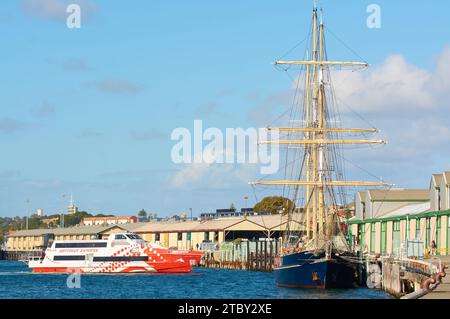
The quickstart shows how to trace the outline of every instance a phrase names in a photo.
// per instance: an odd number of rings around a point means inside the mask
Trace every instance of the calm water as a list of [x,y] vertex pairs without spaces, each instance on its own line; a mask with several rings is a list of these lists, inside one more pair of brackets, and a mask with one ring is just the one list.
[[52,299],[61,298],[116,298],[121,299],[132,298],[201,299],[205,298],[218,299],[311,299],[323,298],[344,299],[387,299],[391,297],[382,292],[367,289],[317,291],[282,288],[275,286],[273,274],[256,272],[208,269],[195,269],[191,274],[175,275],[138,274],[132,275],[81,275],[80,288],[67,288],[67,275],[59,274],[52,275],[31,273],[25,264],[20,262],[0,261],[0,298],[33,298],[48,298]]

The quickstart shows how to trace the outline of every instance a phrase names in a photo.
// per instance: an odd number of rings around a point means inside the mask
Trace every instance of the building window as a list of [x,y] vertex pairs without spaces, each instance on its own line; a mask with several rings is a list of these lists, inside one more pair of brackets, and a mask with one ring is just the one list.
[[438,201],[437,199],[438,211],[442,210],[441,209],[441,200],[440,191],[438,188]]
[[417,219],[416,222],[416,240],[420,240],[420,219]]
[[[437,249],[439,249],[441,248],[441,216],[437,217],[436,235],[436,245]],[[438,256],[440,254],[439,250],[437,252]]]
[[177,236],[177,240],[180,241],[182,241],[182,239],[183,235],[182,237],[183,233],[182,232],[178,232]]
[[400,221],[394,221],[393,226],[393,254],[398,256],[400,253]]
[[160,233],[155,233],[155,241],[160,241]]
[[370,247],[370,253],[375,253],[375,247],[376,229],[375,225],[377,224],[373,223],[371,225],[371,230]]
[[365,241],[366,233],[365,229],[366,225],[364,224],[360,224],[360,235],[361,233],[360,240],[360,245],[361,251],[364,251],[365,249]]
[[210,240],[209,237],[209,232],[204,232],[204,239],[205,241],[209,241]]
[[215,231],[214,236],[214,241],[217,242],[219,241],[219,232],[217,231]]
[[386,255],[387,237],[387,223],[385,222],[384,221],[381,225],[381,246],[380,251],[381,249],[381,255]]
[[187,232],[187,236],[185,237],[187,237],[187,241],[190,241],[191,239],[191,232]]

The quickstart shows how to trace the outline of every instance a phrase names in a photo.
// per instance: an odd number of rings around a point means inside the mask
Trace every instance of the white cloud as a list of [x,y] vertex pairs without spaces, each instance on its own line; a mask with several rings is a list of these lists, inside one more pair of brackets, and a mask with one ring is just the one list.
[[446,48],[438,58],[435,70],[429,71],[408,63],[402,55],[392,55],[387,58],[382,65],[376,66],[364,72],[332,72],[332,80],[335,84],[336,94],[341,100],[350,105],[360,113],[392,113],[402,111],[431,111],[440,108],[445,101],[448,107],[450,102],[442,99],[449,96],[450,82],[448,75],[450,71],[450,48]]
[[257,165],[231,164],[187,164],[172,176],[169,184],[172,188],[176,188],[180,189],[187,188],[191,189],[200,187],[208,189],[224,189],[246,185],[250,182],[253,181],[259,172],[259,168]]
[[[243,164],[223,164],[217,163],[217,160],[222,158],[228,154],[234,154],[234,150],[227,148],[224,150],[219,150],[215,153],[211,151],[202,153],[198,153],[194,155],[193,164],[186,164],[179,170],[172,175],[169,182],[169,186],[173,188],[182,188],[203,187],[221,189],[232,187],[238,183],[245,185],[252,181],[256,175],[259,165]],[[199,163],[203,159],[203,163]]]
[[[349,178],[374,180],[365,170],[377,176],[383,176],[386,180],[402,187],[427,187],[429,175],[448,169],[450,159],[450,46],[435,57],[433,69],[425,69],[408,62],[403,55],[392,55],[386,58],[382,64],[373,66],[364,71],[332,71],[332,80],[338,100],[337,105],[341,116],[339,125],[345,127],[376,127],[382,131],[378,136],[368,136],[377,139],[384,139],[388,141],[386,146],[346,148],[345,157],[363,169],[361,170],[352,165],[347,165],[347,174]],[[291,91],[272,95],[264,99],[260,99],[261,103],[248,114],[261,125],[288,125],[286,118],[273,122],[277,117],[274,111],[280,105],[284,109],[276,112],[279,114],[290,109],[295,92]]]

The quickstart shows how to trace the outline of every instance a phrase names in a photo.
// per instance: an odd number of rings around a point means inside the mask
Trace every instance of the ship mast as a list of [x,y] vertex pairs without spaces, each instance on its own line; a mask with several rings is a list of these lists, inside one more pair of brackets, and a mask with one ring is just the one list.
[[313,239],[317,250],[318,238],[325,238],[326,234],[327,215],[336,211],[334,200],[333,187],[374,187],[393,186],[387,183],[333,181],[330,172],[328,153],[333,145],[345,145],[386,144],[381,140],[328,139],[328,134],[333,133],[337,134],[350,133],[377,133],[377,129],[339,128],[327,127],[325,79],[325,72],[331,66],[348,67],[368,67],[368,63],[360,62],[348,62],[326,61],[324,54],[324,27],[322,10],[319,21],[316,3],[314,1],[312,43],[312,54],[306,54],[307,61],[278,61],[273,63],[277,65],[286,65],[291,66],[296,65],[305,66],[306,77],[305,100],[305,127],[281,128],[268,128],[269,131],[275,131],[293,133],[303,133],[304,139],[296,140],[263,141],[259,144],[296,145],[302,145],[305,149],[305,168],[304,181],[283,181],[261,182],[251,183],[255,185],[290,186],[304,186],[305,192],[306,235],[309,240]]

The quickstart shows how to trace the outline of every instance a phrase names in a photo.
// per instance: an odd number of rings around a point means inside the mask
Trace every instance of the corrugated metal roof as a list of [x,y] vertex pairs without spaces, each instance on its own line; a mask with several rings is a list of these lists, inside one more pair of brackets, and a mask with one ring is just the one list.
[[423,203],[406,205],[387,213],[382,215],[383,216],[376,216],[379,218],[389,218],[401,216],[423,214],[421,213],[429,212],[431,208],[431,205],[428,201],[427,203]]
[[[287,217],[278,215],[259,215],[261,216],[234,217],[222,218],[204,221],[161,223],[147,223],[133,230],[138,233],[155,232],[180,232],[189,231],[193,232],[208,231],[222,231],[239,224],[247,220],[248,221],[255,224],[255,229],[259,229],[261,227],[269,230],[287,222]],[[303,214],[299,214],[300,217],[293,219],[298,222],[304,220]]]
[[370,190],[368,191],[371,201],[430,201],[430,193],[429,189],[392,189],[390,190]]
[[120,224],[119,226],[131,232],[135,231],[134,230],[139,228],[148,223],[140,222],[139,222],[137,223],[132,223]]
[[54,229],[34,229],[32,230],[23,230],[17,231],[14,233],[7,236],[10,237],[15,237],[34,236],[41,236],[45,234],[52,233],[54,232]]
[[97,234],[102,232],[115,226],[117,225],[113,225],[111,226],[78,226],[66,228],[59,228],[54,230],[54,234],[57,235],[82,235]]
[[25,230],[19,231],[9,236],[10,237],[36,236],[40,236],[48,233],[52,233],[56,235],[95,235],[115,227],[119,227],[125,231],[132,231],[127,229],[124,225],[112,225],[108,226],[78,226],[66,228],[44,229]]
[[[287,216],[275,215],[261,215],[257,216],[221,218],[212,220],[202,221],[170,222],[156,222],[138,223],[104,226],[77,226],[68,228],[46,229],[42,229],[23,231],[19,231],[10,236],[12,237],[29,236],[39,236],[48,233],[52,233],[56,235],[95,235],[106,231],[115,227],[121,228],[125,231],[140,233],[169,232],[184,232],[189,231],[193,232],[210,231],[222,231],[246,221],[255,224],[255,230],[262,228],[270,230],[283,224],[287,223]],[[297,214],[291,219],[298,223],[303,223],[305,218],[304,214]],[[250,226],[248,230],[253,230]]]

